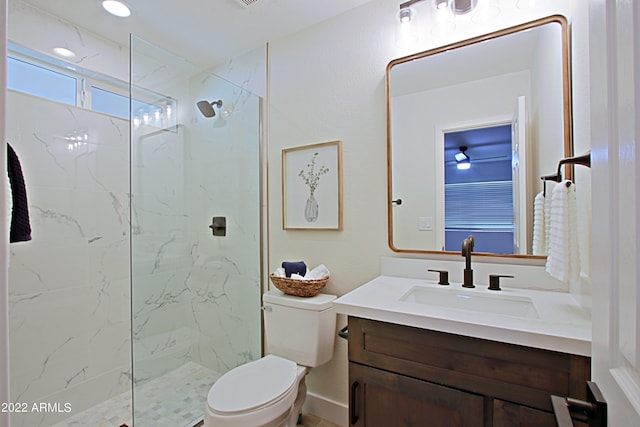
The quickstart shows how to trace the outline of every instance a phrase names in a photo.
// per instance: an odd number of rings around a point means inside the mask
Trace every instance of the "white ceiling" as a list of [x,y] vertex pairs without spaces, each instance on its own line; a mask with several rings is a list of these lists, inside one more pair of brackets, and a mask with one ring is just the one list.
[[129,34],[133,33],[146,40],[182,56],[198,65],[211,66],[285,36],[296,32],[366,3],[372,0],[259,0],[247,8],[241,6],[237,0],[126,0],[134,11],[132,16],[124,19],[111,16],[102,9],[100,0],[23,0],[34,6],[124,45],[128,45]]

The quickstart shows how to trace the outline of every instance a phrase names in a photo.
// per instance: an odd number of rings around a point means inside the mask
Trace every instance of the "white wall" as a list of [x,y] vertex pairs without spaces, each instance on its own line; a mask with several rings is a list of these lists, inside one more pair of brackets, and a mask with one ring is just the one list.
[[[341,295],[378,275],[380,271],[380,257],[386,255],[396,256],[387,247],[386,191],[386,130],[384,77],[386,64],[392,59],[555,13],[561,13],[570,18],[573,29],[574,118],[576,152],[580,153],[589,148],[587,50],[588,34],[586,13],[579,0],[539,1],[536,10],[519,11],[514,0],[500,1],[501,15],[485,27],[470,23],[458,25],[455,32],[444,40],[425,39],[410,50],[395,47],[395,17],[399,2],[386,0],[375,0],[370,3],[289,37],[270,43],[269,154],[269,268],[272,272],[284,260],[304,260],[311,265],[325,263],[333,273],[325,291]],[[337,139],[343,141],[343,158],[344,228],[343,232],[283,231],[281,225],[281,182],[280,159],[281,149]],[[347,401],[347,363],[346,344],[338,339],[334,357],[330,363],[311,372],[308,381],[310,392],[345,405]],[[578,174],[579,184],[589,188],[589,181]],[[338,319],[338,327],[345,325],[345,319]]]

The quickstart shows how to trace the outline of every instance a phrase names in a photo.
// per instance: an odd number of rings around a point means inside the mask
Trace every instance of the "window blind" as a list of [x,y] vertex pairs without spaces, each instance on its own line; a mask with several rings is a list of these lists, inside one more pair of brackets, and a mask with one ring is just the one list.
[[489,182],[482,182],[445,184],[445,228],[450,230],[459,229],[470,229],[500,231],[513,231],[513,223],[512,181],[493,181]]

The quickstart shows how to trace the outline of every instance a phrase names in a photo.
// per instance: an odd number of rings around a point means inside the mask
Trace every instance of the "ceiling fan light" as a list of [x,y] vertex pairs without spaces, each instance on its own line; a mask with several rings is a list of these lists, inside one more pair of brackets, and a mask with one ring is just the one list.
[[457,163],[457,169],[461,170],[465,170],[470,168],[471,165],[470,158],[466,153],[467,148],[466,146],[462,146],[461,148],[460,146],[460,151],[454,155],[454,157]]
[[457,169],[460,170],[465,170],[470,169],[471,165],[470,160],[468,159],[464,160],[463,160],[457,163]]
[[464,160],[468,160],[468,156],[463,152],[459,152],[454,155],[456,161],[459,162],[463,161]]

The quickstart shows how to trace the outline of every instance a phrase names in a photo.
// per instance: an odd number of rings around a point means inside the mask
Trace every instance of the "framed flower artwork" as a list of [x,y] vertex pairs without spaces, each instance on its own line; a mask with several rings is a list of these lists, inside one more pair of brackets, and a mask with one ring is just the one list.
[[290,148],[282,150],[282,196],[283,230],[342,230],[342,193],[341,140]]

